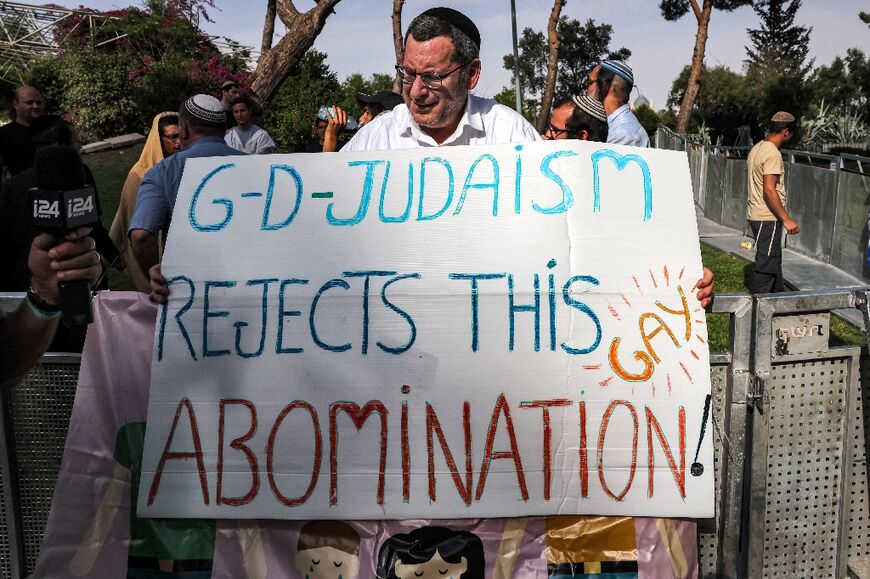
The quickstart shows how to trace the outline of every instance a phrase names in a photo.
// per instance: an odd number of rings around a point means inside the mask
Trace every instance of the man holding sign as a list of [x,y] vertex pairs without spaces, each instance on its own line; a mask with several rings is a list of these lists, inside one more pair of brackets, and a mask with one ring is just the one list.
[[480,34],[474,23],[464,14],[450,8],[433,8],[417,16],[411,23],[406,34],[404,56],[396,69],[402,82],[405,104],[396,106],[390,114],[382,115],[361,129],[341,151],[379,150],[427,146],[492,144],[541,140],[533,126],[515,111],[492,100],[479,98],[468,93],[476,86],[481,72],[480,49]]
[[[541,136],[519,113],[492,100],[479,98],[469,92],[477,85],[481,70],[479,54],[481,38],[476,25],[461,12],[448,8],[432,8],[417,16],[411,23],[405,36],[404,60],[395,68],[402,82],[405,104],[396,106],[391,113],[382,115],[359,130],[349,143],[342,148],[342,152],[435,146],[491,144],[534,141],[541,140]],[[697,283],[698,297],[704,307],[710,304],[713,288],[713,273],[704,267],[704,277]],[[158,278],[155,298],[165,294],[162,278]]]

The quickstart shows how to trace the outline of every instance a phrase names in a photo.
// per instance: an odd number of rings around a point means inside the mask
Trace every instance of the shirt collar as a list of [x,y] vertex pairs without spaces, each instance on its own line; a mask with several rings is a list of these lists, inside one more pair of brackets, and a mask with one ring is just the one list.
[[225,142],[223,138],[214,136],[204,136],[206,137],[201,137],[195,141],[189,146],[182,150],[185,151],[189,151],[195,148],[206,145],[206,144],[219,143],[223,144]]
[[612,123],[617,117],[621,116],[630,110],[628,102],[617,109],[607,117],[607,122]]
[[[467,127],[470,130],[480,133],[484,132],[483,120],[479,108],[477,101],[469,92],[463,112],[455,131],[440,145],[448,145],[462,136]],[[434,146],[439,146],[432,137],[425,133],[412,117],[412,116],[406,105],[402,112],[407,116],[407,121],[405,127],[404,134],[413,136],[417,141],[425,142]]]

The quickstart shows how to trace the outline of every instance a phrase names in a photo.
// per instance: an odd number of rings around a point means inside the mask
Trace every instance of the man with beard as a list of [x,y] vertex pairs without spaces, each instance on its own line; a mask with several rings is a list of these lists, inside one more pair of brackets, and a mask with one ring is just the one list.
[[422,13],[412,21],[406,34],[404,56],[396,69],[403,86],[404,103],[366,124],[341,151],[350,151],[406,148],[426,146],[495,144],[541,140],[533,126],[515,111],[492,100],[470,95],[477,84],[481,73],[480,48],[480,34],[474,23],[464,14],[449,8],[433,8]]

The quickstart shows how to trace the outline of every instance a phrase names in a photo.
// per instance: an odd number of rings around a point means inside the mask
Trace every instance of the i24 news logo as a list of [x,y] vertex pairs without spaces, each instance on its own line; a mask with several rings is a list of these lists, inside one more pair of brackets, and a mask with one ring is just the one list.
[[70,218],[78,217],[93,212],[94,208],[92,195],[87,197],[77,197],[68,200],[67,207],[67,217]]
[[[89,213],[93,211],[93,197],[71,198],[67,204],[67,217],[77,217]],[[45,218],[47,217],[56,218],[60,217],[59,200],[52,201],[41,199],[34,202],[34,217],[39,218]]]
[[44,199],[34,200],[34,207],[33,205],[34,212],[33,216],[36,218],[48,218],[46,217],[56,218],[60,218],[59,201],[51,201]]

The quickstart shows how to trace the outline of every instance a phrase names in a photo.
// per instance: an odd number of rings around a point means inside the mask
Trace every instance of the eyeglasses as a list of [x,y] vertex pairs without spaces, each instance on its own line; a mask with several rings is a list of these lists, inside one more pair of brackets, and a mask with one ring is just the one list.
[[567,128],[563,129],[560,129],[551,124],[550,122],[548,130],[548,133],[552,134],[555,137],[557,137],[564,133],[565,133],[569,132]]
[[419,73],[400,65],[396,65],[395,68],[403,84],[413,84],[415,77],[419,77],[426,88],[432,89],[436,89],[441,87],[444,79],[470,63],[470,61],[461,64],[455,68],[445,73]]
[[160,135],[164,138],[168,139],[172,141],[176,141],[180,140],[180,133],[173,133],[175,134]]

